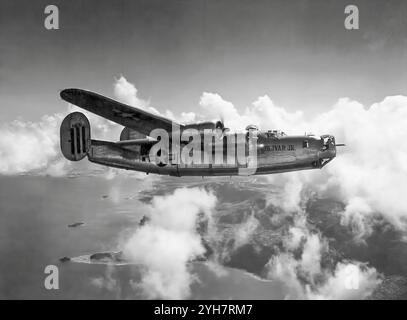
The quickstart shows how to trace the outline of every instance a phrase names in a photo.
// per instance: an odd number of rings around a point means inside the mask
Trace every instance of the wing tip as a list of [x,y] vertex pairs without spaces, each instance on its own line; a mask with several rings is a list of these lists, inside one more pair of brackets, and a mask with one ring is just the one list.
[[59,94],[62,99],[66,101],[71,102],[69,101],[72,95],[72,89],[62,89],[64,90],[60,90]]
[[60,90],[59,94],[62,99],[68,102],[72,103],[72,102],[76,96],[80,95],[82,90],[81,89],[73,88],[65,88],[67,89]]

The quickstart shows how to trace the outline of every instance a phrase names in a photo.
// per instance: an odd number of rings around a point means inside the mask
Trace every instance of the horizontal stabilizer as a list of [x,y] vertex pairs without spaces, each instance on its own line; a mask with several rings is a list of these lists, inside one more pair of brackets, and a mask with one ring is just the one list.
[[149,137],[147,137],[143,139],[124,140],[119,141],[115,143],[117,145],[122,146],[126,146],[143,145],[151,145],[157,142],[157,140],[153,138]]

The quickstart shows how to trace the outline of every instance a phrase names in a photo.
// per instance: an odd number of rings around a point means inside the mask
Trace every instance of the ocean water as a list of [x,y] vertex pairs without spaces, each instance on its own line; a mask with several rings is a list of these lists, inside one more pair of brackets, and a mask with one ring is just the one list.
[[[117,178],[110,180],[98,177],[57,178],[34,176],[20,176],[16,177],[0,177],[0,299],[137,299],[145,297],[133,289],[129,282],[139,280],[138,267],[133,265],[114,266],[58,261],[63,256],[73,257],[99,252],[120,250],[119,246],[121,235],[130,229],[135,228],[144,214],[138,203],[139,194],[147,188],[152,188],[150,180],[127,179]],[[265,281],[242,270],[227,268],[228,272],[219,277],[204,263],[194,262],[192,268],[200,280],[191,286],[191,298],[260,299],[283,298],[282,284],[275,281]],[[59,270],[59,290],[46,290],[44,284],[45,275],[44,270],[47,265],[57,265]],[[105,276],[109,271],[119,283],[120,290],[110,290],[93,285],[92,281]],[[84,225],[69,229],[68,224],[84,221]],[[175,179],[171,188],[177,187],[181,180]],[[200,179],[189,181],[195,185]]]
[[[191,262],[192,273],[200,280],[192,283],[189,297],[193,299],[285,299],[289,290],[281,280],[266,280],[260,277],[262,268],[273,253],[270,249],[278,242],[284,225],[292,223],[289,217],[272,212],[272,207],[265,207],[265,196],[278,192],[272,185],[258,183],[254,180],[219,178],[177,178],[148,176],[147,180],[121,175],[108,179],[99,174],[85,176],[60,177],[38,176],[0,176],[0,299],[142,299],[147,297],[133,286],[140,280],[140,267],[136,265],[115,265],[92,263],[61,262],[59,258],[85,256],[95,253],[120,251],[123,238],[137,228],[146,210],[145,206],[155,195],[169,194],[179,187],[204,187],[213,191],[219,201],[215,211],[219,214],[222,228],[232,227],[254,210],[262,213],[257,216],[264,230],[256,236],[256,244],[243,246],[234,252],[221,275],[207,262]],[[372,235],[362,243],[354,241],[346,228],[341,225],[339,215],[334,213],[344,206],[333,199],[315,199],[307,204],[306,209],[308,222],[327,239],[334,255],[332,259],[360,261],[374,267],[385,279],[384,284],[373,297],[378,298],[407,298],[407,242],[405,237],[385,224],[378,225]],[[59,290],[47,290],[43,284],[47,275],[44,271],[47,265],[57,265],[59,272]],[[100,279],[114,280],[114,289],[99,285]],[[72,227],[67,225],[83,221],[82,226]],[[274,225],[269,225],[270,218],[274,219]]]

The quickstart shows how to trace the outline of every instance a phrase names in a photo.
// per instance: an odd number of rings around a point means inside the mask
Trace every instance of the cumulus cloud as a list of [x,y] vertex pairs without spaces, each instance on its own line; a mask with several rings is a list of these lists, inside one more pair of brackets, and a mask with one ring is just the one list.
[[0,173],[5,174],[16,174],[46,168],[54,163],[59,157],[59,151],[57,147],[59,142],[59,124],[62,119],[62,114],[56,114],[52,116],[43,116],[39,122],[26,122],[19,120],[12,121],[11,123],[7,123],[0,126]]
[[320,234],[309,229],[303,215],[299,215],[295,221],[294,225],[290,227],[286,237],[283,238],[284,251],[272,257],[267,265],[267,277],[270,279],[277,279],[284,282],[287,290],[287,294],[285,298],[290,299],[363,299],[369,296],[381,281],[381,275],[373,268],[359,262],[353,261],[339,261],[333,268],[322,263],[323,256],[329,253],[329,246],[327,240]]
[[199,188],[182,188],[175,190],[173,194],[154,197],[148,212],[150,219],[148,223],[138,228],[124,244],[124,255],[133,262],[142,265],[142,280],[133,286],[141,290],[148,298],[181,299],[189,297],[190,292],[190,285],[197,278],[192,273],[189,263],[205,253],[205,249],[202,244],[201,237],[197,231],[198,223],[203,219],[210,220],[212,212],[216,203],[216,197],[211,193]]
[[349,226],[354,234],[361,240],[368,236],[372,234],[373,230],[374,220],[373,211],[365,199],[360,197],[355,196],[350,198],[344,212],[342,214],[341,220],[341,224],[344,225]]
[[278,187],[278,192],[268,194],[266,199],[268,205],[271,204],[280,208],[285,212],[290,213],[297,212],[301,210],[303,204],[304,196],[304,184],[307,179],[307,173],[299,172],[295,174],[277,175],[270,175],[266,177],[267,183]]
[[[149,106],[149,101],[144,100],[138,97],[138,91],[136,87],[132,83],[128,82],[124,76],[119,76],[121,78],[115,79],[114,88],[114,95],[120,102],[146,110]],[[154,110],[155,113],[159,111]]]
[[114,94],[117,99],[121,102],[141,109],[157,115],[163,116],[172,120],[177,121],[181,123],[188,123],[192,122],[196,120],[196,114],[193,112],[182,112],[179,116],[175,116],[172,111],[168,110],[161,112],[157,109],[151,105],[150,101],[139,98],[137,88],[122,75],[120,78],[116,79],[114,85]]
[[229,121],[235,121],[240,118],[240,116],[237,110],[232,103],[223,99],[219,94],[204,92],[200,99],[199,104],[207,114],[207,115],[211,117],[215,120],[223,119],[227,119]]
[[343,263],[341,262],[336,265],[335,271],[327,273],[325,282],[314,290],[307,289],[307,296],[311,299],[333,299],[340,300],[351,299],[354,300],[368,298],[374,290],[381,282],[381,277],[374,268],[370,268],[359,262],[349,262]]
[[249,218],[237,226],[234,232],[234,250],[246,244],[250,241],[251,237],[252,236],[259,225],[259,221],[255,218],[254,213],[253,211],[252,214],[248,217]]
[[120,286],[117,279],[114,277],[115,270],[114,266],[108,265],[107,264],[104,277],[99,277],[91,278],[90,281],[91,284],[99,289],[102,289],[110,291],[120,291]]
[[299,111],[293,112],[290,113],[283,108],[276,105],[267,95],[259,97],[248,107],[241,113],[240,113],[232,103],[224,99],[218,94],[204,92],[201,97],[199,103],[205,113],[205,115],[213,119],[223,118],[227,127],[234,131],[242,131],[249,124],[253,124],[258,126],[262,129],[279,128],[294,128],[300,132],[302,132],[302,128],[297,126],[303,121],[303,113]]

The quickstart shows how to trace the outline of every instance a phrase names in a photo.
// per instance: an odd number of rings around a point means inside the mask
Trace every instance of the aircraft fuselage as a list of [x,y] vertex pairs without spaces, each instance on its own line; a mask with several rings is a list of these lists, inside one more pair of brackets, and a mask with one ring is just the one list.
[[[178,176],[224,176],[245,175],[243,169],[249,168],[249,155],[246,150],[247,161],[239,162],[236,154],[231,154],[225,148],[220,152],[222,161],[214,161],[216,150],[214,145],[209,152],[210,163],[201,162],[183,163],[171,162],[163,164],[153,159],[149,154],[150,149],[154,142],[138,145],[123,146],[119,148],[114,144],[102,141],[92,140],[90,149],[87,155],[89,161],[107,166],[156,174]],[[257,163],[251,173],[256,175],[321,168],[337,155],[333,136],[328,136],[324,139],[319,137],[309,136],[286,136],[278,138],[268,136],[268,132],[259,132],[256,148]],[[201,152],[208,155],[208,148],[201,147]],[[175,158],[174,153],[169,156]]]

